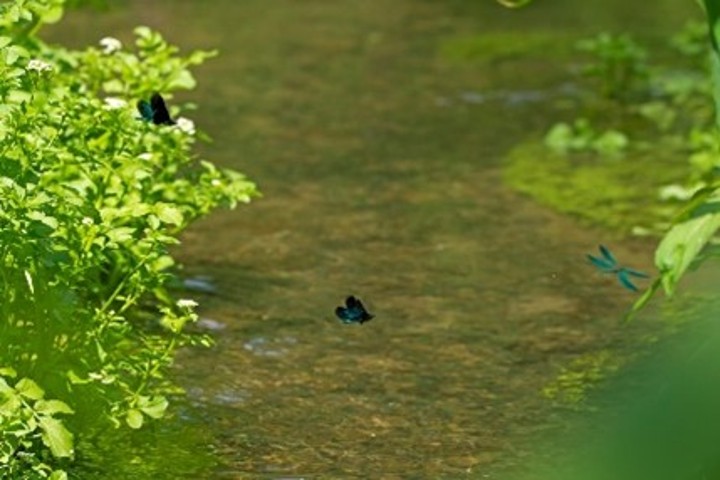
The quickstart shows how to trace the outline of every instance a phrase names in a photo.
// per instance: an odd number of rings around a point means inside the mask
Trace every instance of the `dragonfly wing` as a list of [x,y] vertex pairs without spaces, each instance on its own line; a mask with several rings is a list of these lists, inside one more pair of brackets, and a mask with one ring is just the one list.
[[643,272],[638,271],[628,268],[624,268],[624,271],[629,275],[641,278],[650,278],[650,275],[647,274]]
[[622,268],[617,274],[619,282],[626,288],[637,293],[638,289],[631,281],[628,274],[628,271]]
[[137,108],[143,120],[148,121],[153,121],[153,109],[150,104],[150,103],[144,100],[139,100],[137,103]]
[[617,265],[617,261],[613,255],[608,248],[603,245],[599,245],[599,250],[601,253],[604,259],[612,265],[614,266]]
[[611,263],[604,259],[593,256],[588,254],[587,257],[590,262],[598,268],[604,271],[608,272],[613,270],[615,265]]
[[359,299],[351,295],[346,298],[345,303],[347,308],[350,309],[362,308],[362,305]]
[[334,310],[336,315],[343,323],[348,324],[354,323],[354,320],[351,314],[347,308],[342,307],[338,307]]
[[152,117],[153,122],[158,125],[171,125],[176,124],[171,118],[168,110],[162,97],[159,93],[154,93],[151,98],[150,102],[152,109],[153,116]]
[[356,322],[361,324],[374,318],[374,315],[370,314],[359,299],[353,296],[349,296],[346,300],[346,307],[343,312],[348,319],[352,323]]

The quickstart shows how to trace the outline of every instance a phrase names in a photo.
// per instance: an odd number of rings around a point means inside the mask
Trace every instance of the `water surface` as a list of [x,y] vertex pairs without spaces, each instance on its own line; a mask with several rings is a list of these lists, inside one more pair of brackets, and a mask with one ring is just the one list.
[[[54,35],[78,46],[111,34],[128,41],[132,25],[147,23],[186,48],[221,48],[222,55],[198,71],[199,89],[179,96],[201,105],[193,119],[216,140],[202,150],[209,159],[245,172],[258,183],[265,197],[234,212],[218,212],[189,229],[178,252],[188,277],[201,276],[218,290],[216,294],[197,294],[205,324],[218,340],[215,349],[183,352],[177,374],[189,393],[188,417],[213,439],[207,442],[220,463],[203,478],[498,478],[501,470],[523,462],[540,432],[550,439],[559,422],[539,391],[571,358],[604,349],[623,350],[634,331],[620,328],[617,321],[633,298],[609,278],[594,275],[583,257],[609,236],[542,208],[502,186],[500,171],[503,154],[515,143],[543,131],[554,121],[557,104],[568,94],[567,40],[608,28],[632,28],[645,35],[658,35],[681,22],[686,12],[674,2],[656,2],[655,11],[641,11],[633,2],[540,2],[527,10],[508,12],[490,2],[326,0],[166,1],[136,1],[104,14],[74,13]],[[441,53],[448,39],[497,34],[557,36],[557,51],[493,57],[458,63]],[[348,294],[359,295],[377,318],[362,326],[342,326],[332,312]],[[650,245],[640,242],[615,242],[613,250],[641,270],[651,265]]]

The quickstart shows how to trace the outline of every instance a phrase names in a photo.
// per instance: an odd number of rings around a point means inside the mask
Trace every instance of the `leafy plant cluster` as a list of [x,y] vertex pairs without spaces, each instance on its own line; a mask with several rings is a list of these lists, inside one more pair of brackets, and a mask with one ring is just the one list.
[[[652,69],[647,79],[647,89],[627,96],[609,95],[610,91],[624,91],[627,75],[599,75],[603,82],[616,85],[600,90],[609,101],[616,103],[614,110],[637,115],[651,121],[655,126],[649,151],[672,148],[680,159],[683,153],[690,159],[687,185],[670,185],[662,190],[679,201],[680,209],[661,233],[654,260],[660,275],[634,304],[627,319],[643,308],[661,287],[668,296],[672,296],[685,273],[718,254],[718,230],[720,226],[720,61],[720,0],[700,0],[707,23],[692,23],[670,42],[688,60],[689,70]],[[703,320],[689,342],[674,352],[672,348],[662,354],[673,353],[666,364],[661,362],[660,383],[649,384],[652,390],[622,416],[606,437],[606,444],[589,451],[581,449],[580,460],[565,461],[560,474],[554,472],[546,478],[674,478],[701,479],[718,478],[718,424],[713,421],[719,393],[713,380],[717,367],[717,309],[713,302],[691,298],[676,308],[671,317],[683,321],[689,316]],[[600,352],[579,359],[561,372],[557,379],[542,391],[548,398],[575,404],[583,401],[587,387],[622,367],[625,361],[616,361],[616,356]],[[643,56],[627,54],[628,62],[643,61]],[[612,71],[609,63],[595,71],[600,73]],[[715,125],[711,124],[711,107],[715,102]],[[704,312],[693,312],[708,303],[713,307]],[[645,382],[649,372],[645,369],[640,372]],[[607,62],[607,57],[598,56],[600,62]],[[628,72],[645,70],[626,68]],[[661,168],[656,162],[651,168]],[[531,478],[539,478],[536,471]]]
[[651,66],[645,49],[627,35],[611,35],[606,33],[580,43],[580,48],[594,60],[581,71],[595,81],[600,95],[590,107],[601,115],[619,118],[648,137],[648,141],[628,141],[628,136],[613,128],[601,133],[584,117],[571,124],[560,123],[551,128],[545,139],[545,144],[556,152],[567,154],[590,151],[603,156],[625,153],[661,151],[688,158],[687,182],[665,186],[658,192],[661,199],[674,202],[679,212],[667,222],[663,231],[654,232],[662,237],[654,257],[660,275],[633,307],[631,315],[643,307],[661,286],[668,295],[672,295],[680,279],[687,271],[713,255],[709,245],[715,243],[720,221],[720,144],[717,126],[713,124],[713,100],[720,105],[720,54],[716,32],[720,7],[712,0],[702,2],[708,20],[707,24],[691,22],[668,43],[681,57],[678,67]]
[[127,48],[114,38],[102,39],[100,46],[74,51],[43,43],[37,35],[41,26],[61,19],[66,0],[17,0],[0,5],[0,342],[0,478],[62,478],[75,453],[78,435],[88,435],[107,425],[140,428],[147,420],[164,417],[168,395],[179,392],[166,375],[178,347],[190,344],[209,344],[209,339],[184,333],[184,326],[196,319],[193,300],[173,298],[168,291],[174,262],[167,249],[178,243],[177,234],[193,221],[220,206],[234,207],[256,195],[255,186],[240,173],[218,168],[191,153],[198,134],[190,120],[178,118],[178,126],[159,126],[139,120],[134,104],[157,90],[166,93],[196,86],[190,69],[216,54],[199,50],[184,57],[158,33],[144,27],[137,28],[134,48]]
[[591,151],[608,156],[622,153],[630,143],[626,135],[619,131],[611,129],[601,133],[595,130],[586,118],[579,118],[571,124],[561,122],[553,126],[545,138],[545,144],[554,151],[561,153]]
[[[671,51],[659,52],[672,56],[672,65],[652,65],[648,60],[648,50],[627,34],[615,35],[605,32],[595,37],[578,42],[578,49],[588,55],[586,63],[580,69],[581,74],[590,81],[599,96],[582,98],[586,105],[583,117],[576,120],[577,125],[559,123],[552,127],[545,138],[546,145],[556,152],[593,152],[605,157],[640,150],[646,151],[658,146],[681,153],[703,146],[692,140],[706,130],[711,123],[712,112],[710,98],[711,92],[706,59],[700,52],[707,52],[707,28],[699,22],[690,22],[666,43]],[[614,125],[603,132],[592,125],[588,115],[601,119],[612,118]],[[653,136],[651,143],[639,141],[631,143],[623,129],[635,130],[640,136]]]
[[597,79],[599,86],[599,90],[604,97],[615,99],[623,99],[636,88],[643,88],[649,77],[649,68],[647,62],[647,51],[626,34],[614,35],[604,32],[595,37],[579,41],[576,48],[592,56],[596,60],[587,64],[583,68],[583,75]]

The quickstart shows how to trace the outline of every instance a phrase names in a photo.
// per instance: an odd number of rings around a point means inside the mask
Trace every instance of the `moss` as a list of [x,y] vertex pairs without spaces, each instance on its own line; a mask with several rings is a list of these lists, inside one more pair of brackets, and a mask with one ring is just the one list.
[[556,379],[543,388],[542,393],[545,397],[554,400],[560,404],[571,407],[578,406],[586,400],[587,392],[609,376],[615,373],[625,364],[627,360],[608,350],[603,350],[585,355],[576,359],[567,367],[562,368]]
[[518,145],[508,154],[504,168],[504,180],[509,186],[532,197],[541,203],[559,211],[571,214],[590,223],[607,227],[627,233],[636,225],[649,228],[668,220],[674,209],[660,203],[657,192],[660,186],[684,180],[687,172],[687,166],[675,156],[650,151],[629,153],[621,157],[612,158],[591,154],[566,155],[553,153],[536,139]]

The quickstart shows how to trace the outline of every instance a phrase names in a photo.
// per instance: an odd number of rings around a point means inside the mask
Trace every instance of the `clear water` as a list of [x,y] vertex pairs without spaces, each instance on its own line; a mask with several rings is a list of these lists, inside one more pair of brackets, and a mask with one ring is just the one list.
[[[193,119],[216,140],[202,150],[207,158],[242,171],[258,182],[265,197],[234,212],[217,212],[188,231],[177,253],[190,277],[200,277],[218,293],[197,295],[204,326],[218,339],[215,349],[183,351],[176,374],[190,394],[172,422],[119,445],[135,444],[136,469],[119,460],[104,460],[129,478],[498,478],[500,470],[523,463],[538,434],[558,428],[558,418],[538,390],[553,378],[559,367],[578,355],[606,348],[622,349],[634,330],[622,329],[617,321],[633,298],[609,278],[596,276],[583,260],[607,235],[540,207],[502,186],[501,158],[512,145],[552,125],[570,78],[566,62],[549,51],[463,63],[452,62],[441,54],[443,42],[453,37],[507,33],[520,40],[527,34],[557,35],[558,43],[605,29],[630,29],[646,35],[662,35],[692,13],[692,2],[656,1],[652,12],[628,1],[539,1],[527,10],[507,11],[490,2],[395,0],[388,2],[361,0],[227,0],[201,1],[133,0],[103,14],[76,12],[52,31],[52,38],[78,46],[111,34],[129,42],[133,25],[148,24],[186,48],[221,48],[221,56],[198,71],[199,89],[178,96],[200,104]],[[377,318],[362,326],[344,326],[334,318],[333,309],[349,294],[359,295]],[[651,266],[650,246],[639,242],[615,243],[614,251],[640,268]],[[115,448],[121,458],[131,447]]]

